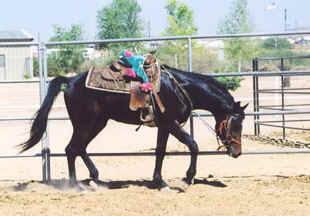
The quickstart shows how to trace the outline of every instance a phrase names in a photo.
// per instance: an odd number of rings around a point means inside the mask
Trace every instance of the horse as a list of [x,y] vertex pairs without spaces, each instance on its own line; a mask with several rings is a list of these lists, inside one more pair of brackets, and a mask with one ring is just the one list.
[[[157,131],[157,141],[155,153],[155,165],[152,181],[155,187],[163,188],[169,185],[163,180],[161,172],[164,158],[166,151],[167,141],[170,134],[187,146],[190,152],[190,164],[183,179],[188,185],[192,184],[196,171],[197,158],[199,151],[198,145],[191,135],[182,128],[182,124],[186,122],[190,116],[193,110],[197,109],[210,111],[216,120],[215,129],[217,136],[226,148],[226,153],[236,159],[242,152],[241,143],[242,123],[245,117],[244,111],[248,104],[241,106],[240,101],[236,102],[226,87],[221,83],[211,76],[190,72],[188,72],[165,65],[161,65],[161,82],[160,91],[158,94],[165,108],[165,113],[158,112],[158,106],[155,102],[154,109]],[[87,153],[86,148],[91,141],[99,132],[105,128],[109,119],[128,124],[139,125],[143,124],[140,117],[140,110],[134,111],[129,109],[130,94],[101,91],[85,87],[85,83],[88,72],[84,72],[71,77],[58,76],[50,81],[47,93],[42,104],[36,113],[31,126],[29,139],[19,145],[21,153],[29,149],[38,143],[46,130],[47,126],[48,116],[54,101],[60,91],[64,91],[64,98],[67,111],[73,127],[73,133],[70,141],[65,149],[68,166],[69,180],[71,186],[77,185],[75,162],[77,155],[81,157],[89,171],[90,177],[94,182],[99,182],[99,173],[95,165]],[[64,83],[67,87],[63,88]]]

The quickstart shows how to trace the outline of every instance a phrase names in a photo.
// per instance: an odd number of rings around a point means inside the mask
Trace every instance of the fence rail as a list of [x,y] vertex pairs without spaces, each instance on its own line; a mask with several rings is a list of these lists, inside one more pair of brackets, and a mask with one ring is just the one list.
[[[144,157],[147,156],[154,156],[157,154],[154,152],[111,152],[109,153],[89,153],[87,154],[91,157],[102,157],[100,156],[108,157],[112,157],[131,156],[135,156],[133,157],[140,156]],[[277,151],[250,151],[242,152],[242,155],[255,155],[274,154],[303,154],[310,153],[310,150],[279,150]],[[1,156],[0,154],[0,159],[7,159],[22,158],[26,158],[41,157],[44,155],[40,153],[36,153],[38,154],[26,155],[15,155]],[[201,151],[197,154],[200,155],[205,155],[203,156],[209,155],[227,155],[227,153],[219,151]],[[168,156],[189,156],[191,152],[166,152],[167,157]],[[66,155],[67,154],[61,153],[50,153],[50,157],[65,157]]]

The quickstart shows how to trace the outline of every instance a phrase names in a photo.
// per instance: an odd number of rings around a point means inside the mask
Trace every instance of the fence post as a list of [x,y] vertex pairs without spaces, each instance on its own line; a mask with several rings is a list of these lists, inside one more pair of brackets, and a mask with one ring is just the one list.
[[[40,85],[40,104],[42,104],[47,91],[47,62],[46,47],[44,43],[39,43],[38,50],[39,48],[39,52],[38,59],[39,65]],[[42,165],[42,181],[47,184],[50,180],[50,152],[48,147],[49,145],[48,132],[48,128],[47,126],[47,130],[44,134],[42,139],[41,140],[42,146],[41,144]]]
[[[253,109],[254,113],[256,113],[256,90],[255,79],[253,75],[252,79],[253,81]],[[253,115],[254,125],[254,135],[257,136],[257,126],[256,119],[257,115],[256,114]],[[256,72],[255,65],[256,60],[255,57],[252,61],[252,72]]]
[[[188,61],[188,71],[191,72],[192,72],[192,40],[190,36],[188,39],[188,59],[187,57]],[[192,114],[191,112],[190,119],[190,134],[193,139],[194,137],[194,119]]]
[[[253,77],[253,105],[254,113],[256,113],[253,115],[254,119],[254,134],[255,136],[259,136],[260,135],[259,120],[259,115],[256,114],[257,113],[259,112],[259,92],[258,81],[258,77],[259,76],[255,75]],[[254,58],[252,62],[252,68],[253,72],[258,72],[258,59],[256,58]]]
[[[284,77],[285,76],[281,75],[281,107],[282,113],[285,109],[285,103],[284,96],[285,98],[284,91]],[[285,123],[285,116],[286,115],[282,114],[282,138],[284,139],[286,138]],[[284,60],[285,59],[281,58],[280,69],[280,71],[284,71],[285,67],[284,66]]]

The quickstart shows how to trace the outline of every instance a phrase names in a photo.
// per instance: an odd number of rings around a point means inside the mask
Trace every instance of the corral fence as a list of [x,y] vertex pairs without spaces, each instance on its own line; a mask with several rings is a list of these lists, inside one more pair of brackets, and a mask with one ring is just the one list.
[[[250,34],[220,35],[194,36],[162,37],[127,39],[104,40],[86,41],[56,42],[40,43],[0,43],[0,47],[7,47],[30,46],[35,47],[38,51],[38,62],[39,80],[34,80],[16,81],[12,80],[0,81],[0,83],[20,83],[39,82],[40,100],[42,104],[43,99],[46,94],[48,85],[48,77],[47,50],[51,47],[69,45],[86,45],[93,44],[97,45],[111,43],[136,42],[179,40],[187,40],[188,58],[188,71],[192,71],[192,40],[205,39],[223,39],[242,38],[265,37],[293,36],[300,35],[309,35],[310,32],[285,32],[281,33],[272,33]],[[62,153],[51,153],[49,149],[49,143],[48,128],[46,133],[42,139],[42,148],[41,152],[33,155],[13,155],[1,156],[0,158],[17,158],[40,157],[42,158],[42,178],[43,182],[49,182],[51,178],[50,165],[50,157],[62,157],[66,155]],[[256,82],[255,77],[262,76],[305,76],[310,75],[310,71],[297,72],[297,71],[265,72],[259,72],[255,69],[253,72],[239,73],[224,73],[212,74],[212,76],[253,76],[253,85]],[[254,122],[258,120],[257,116],[268,115],[293,115],[305,113],[309,114],[310,110],[302,111],[286,111],[282,110],[274,112],[262,112],[257,109],[252,112],[247,112],[246,116],[254,116]],[[156,152],[130,152],[116,153],[90,153],[89,156],[154,156]],[[243,154],[277,154],[300,153],[310,153],[310,150],[287,150],[283,151],[259,151],[243,152]],[[202,117],[209,116],[211,114],[193,112],[190,119],[190,132],[193,137],[194,135],[194,118],[197,117],[203,121]],[[32,120],[32,118],[19,118],[9,117],[7,118],[1,118],[0,121],[23,121]],[[226,154],[222,152],[210,151],[201,151],[199,155],[215,155]],[[189,155],[189,152],[167,152],[167,155],[172,155],[176,156],[183,155]],[[64,117],[62,118],[49,118],[49,120],[61,120],[68,119]],[[253,98],[258,100],[255,95],[253,95]]]
[[[279,73],[278,77],[279,77],[280,88],[277,88],[277,84],[276,82],[274,88],[260,88],[260,84],[259,77],[265,76],[263,72],[258,76],[253,76],[253,105],[255,113],[260,113],[261,110],[272,110],[284,112],[286,110],[292,110],[290,111],[305,109],[309,108],[310,104],[305,99],[303,103],[295,104],[297,103],[291,104],[286,102],[286,95],[310,95],[310,88],[302,86],[296,87],[291,86],[291,76],[306,76],[310,74],[297,72],[288,74],[286,73]],[[310,119],[301,118],[299,114],[299,119],[293,119],[287,120],[284,113],[281,116],[281,120],[273,120],[265,121],[260,119],[260,115],[254,114],[254,132],[255,136],[259,136],[261,134],[260,131],[261,126],[275,127],[282,128],[282,138],[286,140],[286,129],[289,129],[305,131],[309,131],[310,129],[302,127],[296,127],[288,126],[287,123],[298,122],[309,122]],[[280,63],[280,72],[285,71],[286,69],[285,61],[300,59],[310,59],[310,55],[300,55],[302,56],[273,57],[255,58],[252,62],[252,67],[253,71],[260,71],[259,62],[265,62],[267,61],[275,63],[278,62]],[[259,100],[261,94],[266,94],[279,96],[279,104],[265,105],[261,104],[260,99]],[[267,72],[267,77],[269,74]]]

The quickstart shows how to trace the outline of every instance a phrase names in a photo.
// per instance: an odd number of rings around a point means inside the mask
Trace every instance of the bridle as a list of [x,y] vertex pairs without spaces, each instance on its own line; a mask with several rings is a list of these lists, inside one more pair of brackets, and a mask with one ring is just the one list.
[[[231,125],[232,121],[234,118],[238,118],[237,116],[233,114],[229,114],[220,122],[218,127],[216,130],[216,134],[218,145],[217,151],[219,151],[223,148],[229,149],[228,148],[232,145],[230,144],[234,143],[238,145],[241,145],[241,142],[238,140],[232,137],[231,132]],[[221,140],[222,144],[222,145],[220,144],[219,139]]]
[[[236,138],[235,140],[231,135],[228,135],[228,131],[230,133],[231,124],[231,120],[234,118],[236,118],[236,114],[231,114],[226,116],[219,124],[218,128],[215,130],[210,126],[208,122],[207,122],[200,116],[199,112],[194,112],[196,115],[208,129],[214,133],[217,139],[218,146],[217,151],[219,151],[224,148],[229,148],[232,143],[237,143],[235,144],[241,145],[240,140],[239,142]],[[226,135],[223,134],[226,132]],[[219,143],[222,142],[222,144]]]

